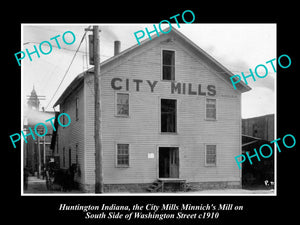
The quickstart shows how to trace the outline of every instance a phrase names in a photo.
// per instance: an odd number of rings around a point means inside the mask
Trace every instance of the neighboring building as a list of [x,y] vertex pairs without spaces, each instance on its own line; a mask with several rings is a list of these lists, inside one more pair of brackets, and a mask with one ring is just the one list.
[[[218,187],[241,187],[241,172],[237,166],[234,157],[241,154],[241,94],[251,89],[242,82],[238,83],[236,91],[229,80],[233,74],[177,30],[173,28],[171,32],[152,38],[130,48],[101,63],[101,91],[100,95],[101,105],[101,144],[103,151],[103,179],[105,192],[117,191],[145,191],[148,186],[157,179],[185,180],[191,186],[195,188]],[[76,163],[79,172],[74,177],[84,192],[94,192],[95,188],[94,109],[94,97],[93,68],[78,75],[65,90],[53,107],[60,105],[60,113],[64,112],[71,116],[71,124],[64,128],[58,125],[58,151],[60,158],[60,166],[65,169]]]
[[[242,121],[242,151],[244,155],[247,151],[251,155],[255,154],[253,149],[258,149],[264,144],[271,145],[270,142],[274,140],[274,114],[269,114],[267,115],[244,119]],[[274,181],[274,155],[266,159],[261,157],[261,161],[251,164],[247,161],[243,163],[242,168],[243,185],[247,186],[252,185],[264,185],[264,180]]]
[[[249,187],[254,185],[256,186],[260,185],[261,186],[265,186],[264,181],[266,180],[270,181],[274,181],[274,155],[273,153],[270,157],[266,158],[260,157],[260,161],[253,159],[253,164],[250,164],[249,160],[246,160],[242,165],[242,183],[244,187]],[[270,141],[265,140],[260,138],[244,135],[242,135],[242,152],[245,156],[247,151],[250,156],[255,155],[254,148],[258,151],[261,146],[265,144],[271,145],[274,150],[274,144],[270,144]]]
[[269,114],[267,115],[244,119],[242,121],[242,134],[246,135],[260,138],[265,140],[270,141],[274,140],[274,114]]
[[[54,117],[54,112],[49,112],[39,111],[39,105],[40,103],[39,98],[33,86],[31,94],[28,99],[27,103],[27,107],[25,107],[24,112],[24,118],[23,131],[25,134],[29,133],[29,126],[34,133],[34,126],[39,123],[44,123],[47,125],[47,134],[43,137],[39,137],[35,134],[35,139],[30,135],[26,137],[27,144],[24,139],[23,151],[24,157],[23,156],[24,162],[24,167],[27,167],[30,173],[40,175],[42,170],[42,167],[45,166],[52,156],[52,150],[50,149],[50,145],[52,137],[52,127],[50,123],[46,123],[44,121]],[[37,129],[41,134],[45,134],[43,126],[38,126]]]

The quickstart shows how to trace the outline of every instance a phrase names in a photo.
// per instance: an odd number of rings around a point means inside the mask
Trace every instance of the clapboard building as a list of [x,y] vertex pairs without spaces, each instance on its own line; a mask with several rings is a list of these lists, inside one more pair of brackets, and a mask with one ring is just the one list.
[[[100,95],[101,107],[101,143],[103,151],[103,176],[104,188],[105,192],[118,191],[131,191],[142,192],[156,180],[185,180],[192,188],[231,187],[241,187],[241,172],[237,166],[234,157],[241,154],[241,94],[251,89],[241,81],[238,85],[238,90],[234,89],[229,79],[233,74],[177,30],[173,29],[167,34],[162,34],[158,37],[154,37],[117,54],[109,59],[101,63],[101,91]],[[58,150],[60,157],[60,164],[62,168],[68,168],[75,162],[79,168],[75,178],[85,192],[94,192],[95,188],[94,110],[94,99],[93,68],[78,75],[65,90],[54,106],[60,105],[60,112],[68,113],[71,118],[71,124],[67,127],[58,127]]]

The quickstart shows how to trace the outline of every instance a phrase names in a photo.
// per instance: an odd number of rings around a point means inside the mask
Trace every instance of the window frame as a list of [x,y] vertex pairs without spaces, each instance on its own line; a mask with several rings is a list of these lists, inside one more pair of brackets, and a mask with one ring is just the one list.
[[[216,121],[217,119],[217,104],[218,106],[217,101],[217,99],[215,98],[208,97],[206,98],[205,99],[205,120],[210,121]],[[208,109],[207,106],[207,100],[215,100],[215,118],[208,118],[207,109]]]
[[[160,103],[159,112],[159,123],[160,121],[159,128],[159,132],[162,134],[178,134],[178,99],[174,98],[159,98],[159,105]],[[162,131],[162,100],[171,100],[175,101],[176,105],[175,103],[176,108],[175,109],[175,131],[173,132],[166,131]]]
[[[115,111],[115,117],[118,117],[129,118],[130,114],[130,94],[125,92],[116,92],[115,95],[115,107],[114,105]],[[119,94],[128,95],[128,113],[127,115],[123,114],[118,114],[118,96]]]
[[[165,81],[169,82],[176,81],[176,51],[173,49],[167,49],[163,48],[165,49],[161,49],[161,81]],[[163,52],[166,51],[170,51],[174,52],[174,67],[173,65],[174,70],[174,74],[173,78],[175,79],[169,79],[171,80],[164,79],[163,69],[164,67],[163,60],[164,62],[163,58],[164,54]]]
[[[130,166],[130,144],[126,143],[122,142],[124,143],[116,143],[115,146],[115,167],[118,168],[129,168]],[[128,164],[119,164],[118,161],[118,155],[119,157],[118,150],[119,150],[118,147],[120,145],[127,145],[128,147]]]
[[62,163],[64,169],[65,167],[65,163],[66,159],[65,154],[65,147],[63,147],[62,152]]
[[[213,143],[206,143],[205,146],[205,159],[204,157],[205,162],[205,166],[208,167],[216,167],[217,165],[217,144]],[[206,148],[209,146],[215,146],[215,163],[209,163],[207,162],[207,158],[208,154],[207,153],[208,149]]]
[[80,164],[79,163],[79,158],[78,154],[79,150],[79,143],[76,143],[75,146],[76,155],[75,156],[76,165]]
[[75,99],[75,118],[77,122],[79,119],[79,100],[78,95]]
[[68,153],[68,167],[66,168],[70,168],[72,165],[72,160],[73,156],[72,158],[73,153],[72,155],[72,150],[71,146],[69,146]]

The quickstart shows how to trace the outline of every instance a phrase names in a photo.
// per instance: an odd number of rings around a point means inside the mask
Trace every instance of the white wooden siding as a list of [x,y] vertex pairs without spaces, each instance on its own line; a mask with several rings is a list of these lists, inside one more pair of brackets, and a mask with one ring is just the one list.
[[85,156],[84,160],[85,168],[84,166],[85,174],[85,184],[94,184],[95,182],[95,152],[94,131],[94,89],[93,76],[89,75],[91,76],[86,76],[84,80],[84,84],[85,114],[85,123],[84,132],[85,152]]
[[[80,168],[81,173],[81,177],[76,177],[76,180],[81,183],[84,183],[84,170],[85,172],[84,165],[84,132],[83,134],[84,126],[84,97],[83,86],[79,86],[70,96],[65,99],[64,103],[60,105],[60,113],[64,112],[68,114],[71,118],[71,122],[69,126],[64,128],[58,125],[59,133],[58,133],[60,164],[61,168],[68,169],[69,167],[69,149],[71,148],[72,151],[71,156],[71,160],[72,164],[76,162],[76,144],[78,144],[78,160]],[[78,120],[76,120],[76,98],[78,98],[78,108],[79,106],[78,115]],[[63,148],[65,148],[65,165],[63,168]]]
[[[241,148],[240,130],[241,122],[241,101],[240,94],[218,76],[218,74],[179,43],[175,42],[163,43],[160,39],[156,39],[142,49],[136,51],[132,57],[125,57],[115,62],[114,66],[109,68],[102,68],[101,73],[101,123],[103,158],[104,180],[105,184],[129,183],[147,183],[152,182],[157,178],[158,162],[158,146],[179,146],[180,178],[184,178],[191,182],[218,181],[240,181],[240,174],[233,157],[240,154]],[[205,121],[205,96],[182,94],[171,94],[171,88],[170,81],[161,81],[161,49],[172,49],[176,51],[175,64],[175,75],[176,81],[186,83],[186,93],[188,89],[187,83],[202,84],[202,89],[211,84],[216,86],[217,95],[213,97],[217,99],[217,121]],[[94,148],[94,124],[93,120],[94,112],[93,77],[90,75],[85,77],[84,91],[85,97],[85,117],[86,121],[84,130],[85,136],[84,140],[85,146],[85,167],[86,183],[93,184],[95,179]],[[177,134],[160,134],[160,98],[177,98]],[[115,168],[115,146],[118,142],[130,144],[130,168]],[[130,93],[129,108],[130,113],[128,118],[116,117],[114,112],[115,108],[115,92]],[[217,167],[205,167],[205,145],[210,143],[217,144]],[[115,91],[111,88],[111,80],[113,77],[123,78],[124,89]],[[132,79],[141,79],[140,91],[136,92]],[[146,80],[158,81],[152,94]],[[125,78],[130,79],[130,91],[125,90]],[[147,159],[148,153],[155,153],[154,159]],[[198,86],[193,86],[196,91]]]

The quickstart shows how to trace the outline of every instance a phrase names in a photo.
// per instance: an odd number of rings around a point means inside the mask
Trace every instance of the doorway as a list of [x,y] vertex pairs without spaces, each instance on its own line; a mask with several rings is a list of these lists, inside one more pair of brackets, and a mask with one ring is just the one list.
[[177,147],[159,147],[159,178],[179,178],[179,148]]

